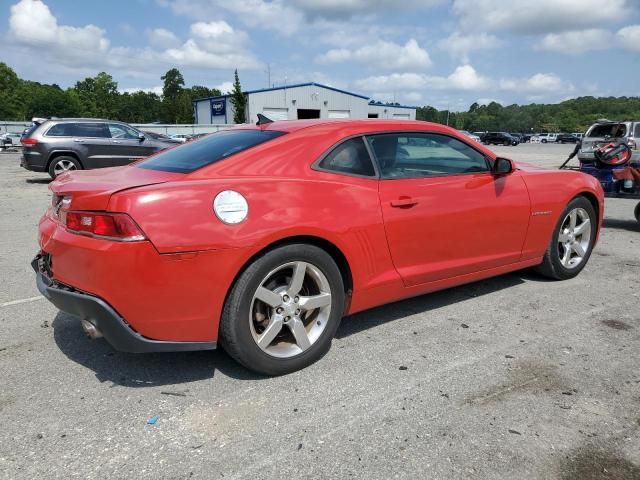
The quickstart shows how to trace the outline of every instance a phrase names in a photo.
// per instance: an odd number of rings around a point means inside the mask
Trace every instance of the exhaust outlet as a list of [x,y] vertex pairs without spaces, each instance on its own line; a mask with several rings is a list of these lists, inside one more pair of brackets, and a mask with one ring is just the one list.
[[103,337],[102,332],[93,323],[86,319],[81,319],[81,323],[83,330],[88,337],[92,339],[95,339]]

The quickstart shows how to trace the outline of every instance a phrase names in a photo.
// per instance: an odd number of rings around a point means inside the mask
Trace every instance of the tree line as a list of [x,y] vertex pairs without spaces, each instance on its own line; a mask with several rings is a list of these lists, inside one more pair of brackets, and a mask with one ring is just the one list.
[[197,85],[186,87],[183,75],[177,68],[170,69],[161,78],[163,85],[162,95],[146,91],[120,92],[116,81],[108,73],[102,72],[79,81],[72,87],[65,89],[56,84],[45,84],[21,79],[8,65],[0,62],[0,120],[12,121],[29,121],[34,117],[81,117],[115,119],[131,123],[148,123],[152,122],[173,123],[193,123],[193,100],[222,94],[218,89]]
[[417,108],[416,119],[450,125],[459,129],[471,131],[501,131],[526,133],[535,132],[585,132],[596,120],[604,118],[611,120],[640,120],[640,97],[599,97],[585,96],[553,104],[539,104],[503,106],[495,101],[486,105],[472,104],[467,112],[449,112],[427,106]]
[[[199,85],[186,87],[183,75],[177,68],[170,69],[161,77],[163,88],[161,95],[149,91],[120,92],[116,81],[107,73],[103,72],[76,82],[74,86],[64,89],[56,84],[46,84],[20,79],[8,65],[0,62],[0,120],[28,121],[35,117],[82,117],[115,119],[131,123],[193,123],[193,100],[222,94],[218,89]],[[495,101],[483,106],[474,102],[466,112],[450,112],[429,106],[418,107],[416,114],[418,120],[436,122],[471,131],[550,132],[584,132],[596,119],[605,118],[615,120],[640,119],[640,97],[599,97],[585,96],[555,104],[539,104],[503,106]],[[234,120],[238,123],[244,122],[245,99],[236,70],[231,94],[235,110]]]

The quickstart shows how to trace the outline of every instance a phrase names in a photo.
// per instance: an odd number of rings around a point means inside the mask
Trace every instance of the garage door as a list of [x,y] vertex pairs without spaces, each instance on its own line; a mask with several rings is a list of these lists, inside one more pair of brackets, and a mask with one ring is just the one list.
[[262,113],[268,118],[272,120],[288,120],[288,108],[264,108]]
[[349,118],[350,118],[350,111],[348,110],[329,110],[328,113],[328,118],[332,119]]
[[410,115],[409,114],[399,113],[398,114],[394,113],[393,116],[393,118],[402,119],[410,119]]

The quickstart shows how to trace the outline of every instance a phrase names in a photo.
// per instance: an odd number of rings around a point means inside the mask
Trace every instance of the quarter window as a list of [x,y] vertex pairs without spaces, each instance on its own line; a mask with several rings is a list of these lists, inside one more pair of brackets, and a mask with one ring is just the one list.
[[340,173],[364,176],[375,176],[375,171],[372,162],[362,137],[357,137],[344,141],[337,146],[317,165],[322,169]]
[[63,123],[54,125],[47,131],[46,136],[59,137],[65,137],[72,136],[71,128],[74,124]]
[[380,168],[382,178],[414,178],[465,174],[489,171],[489,165],[484,155],[460,140],[445,135],[426,133],[402,133],[400,134],[384,134],[368,136],[367,138],[374,152]]

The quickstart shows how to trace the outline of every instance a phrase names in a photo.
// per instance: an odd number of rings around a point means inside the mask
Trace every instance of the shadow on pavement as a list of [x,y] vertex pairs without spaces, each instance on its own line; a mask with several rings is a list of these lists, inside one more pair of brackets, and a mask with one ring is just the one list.
[[49,176],[42,178],[27,178],[24,182],[31,184],[47,184],[51,182],[52,180]]
[[386,323],[419,313],[423,313],[456,303],[471,298],[475,298],[483,295],[492,293],[521,284],[526,280],[544,282],[551,281],[530,271],[526,270],[488,279],[432,293],[385,305],[349,316],[344,318],[336,334],[336,338],[343,338]]
[[606,218],[603,221],[603,228],[608,228],[620,230],[624,230],[634,232],[640,232],[640,222],[633,219],[631,220],[626,220]]
[[[83,333],[78,319],[60,311],[52,323],[55,341],[62,352],[71,360],[92,370],[100,382],[111,382],[115,385],[135,388],[180,384],[213,378],[216,371],[239,380],[260,380],[268,378],[251,372],[238,364],[221,350],[197,352],[130,354],[115,351],[104,339],[90,340]],[[505,275],[397,302],[359,313],[344,319],[335,337],[341,338],[414,314],[433,310],[468,299],[496,292],[522,283],[526,280],[543,281],[547,280],[527,271]]]
[[132,354],[115,351],[104,339],[89,340],[82,331],[78,318],[59,312],[53,322],[54,338],[61,351],[71,360],[95,372],[96,378],[101,382],[111,382],[115,385],[137,388],[181,384],[213,378],[215,372],[218,371],[227,376],[241,380],[258,380],[266,378],[251,372],[238,364],[221,350],[196,352]]

